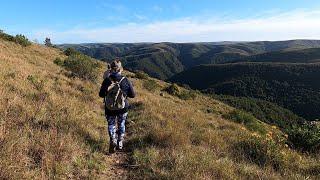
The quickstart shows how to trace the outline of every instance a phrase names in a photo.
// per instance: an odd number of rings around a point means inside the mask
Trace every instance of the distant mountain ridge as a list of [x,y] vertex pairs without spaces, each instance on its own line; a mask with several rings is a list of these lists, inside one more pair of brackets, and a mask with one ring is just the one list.
[[313,63],[320,62],[320,48],[308,48],[308,49],[288,50],[270,52],[254,55],[247,57],[243,57],[239,59],[234,61],[235,62],[277,62],[298,63]]
[[219,64],[237,61],[244,61],[248,57],[253,58],[255,55],[277,51],[285,52],[311,48],[320,48],[320,40],[290,40],[288,41],[269,41],[247,42],[214,42],[192,43],[114,43],[102,43],[80,44],[67,44],[59,45],[60,48],[65,49],[71,47],[85,54],[104,61],[110,61],[117,57],[121,58],[126,68],[130,70],[141,70],[156,78],[163,79],[167,79],[178,73],[198,65],[205,64]]

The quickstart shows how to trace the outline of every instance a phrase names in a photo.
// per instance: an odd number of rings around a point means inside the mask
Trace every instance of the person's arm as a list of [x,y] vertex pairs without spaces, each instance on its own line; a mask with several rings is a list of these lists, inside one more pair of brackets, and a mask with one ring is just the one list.
[[127,97],[132,98],[136,97],[135,96],[135,92],[132,84],[129,80],[130,79],[127,79],[128,87],[129,87],[128,90]]
[[102,84],[99,92],[99,96],[102,98],[104,98],[106,95],[107,90],[110,84],[111,84],[109,79],[108,78],[104,79],[104,80]]

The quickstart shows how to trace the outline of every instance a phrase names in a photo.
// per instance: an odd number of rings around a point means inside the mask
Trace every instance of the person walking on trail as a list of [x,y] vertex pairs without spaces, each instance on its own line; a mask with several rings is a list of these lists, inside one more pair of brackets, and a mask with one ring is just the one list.
[[[125,132],[125,125],[128,114],[129,104],[127,98],[135,98],[135,93],[132,84],[128,78],[124,77],[121,73],[123,69],[120,60],[116,60],[111,63],[110,68],[110,72],[109,77],[104,79],[100,89],[99,96],[104,99],[105,107],[105,113],[108,124],[108,131],[110,139],[110,143],[109,150],[110,153],[114,153],[115,149],[122,150],[123,148],[123,144]],[[116,122],[117,124],[117,131],[116,128]]]

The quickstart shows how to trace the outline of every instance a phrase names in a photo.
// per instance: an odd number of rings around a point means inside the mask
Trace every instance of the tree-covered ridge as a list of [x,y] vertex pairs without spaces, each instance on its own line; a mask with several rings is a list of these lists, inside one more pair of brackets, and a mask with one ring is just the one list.
[[310,48],[308,49],[304,49],[285,51],[278,51],[259,54],[248,57],[243,57],[234,61],[238,62],[240,61],[257,62],[278,62],[299,63],[311,63],[320,62],[320,48]]
[[189,85],[193,88],[200,89],[209,93],[223,94],[227,95],[249,97],[257,98],[275,103],[290,110],[299,115],[309,120],[314,120],[319,118],[320,114],[320,109],[314,107],[320,107],[320,85],[318,78],[320,75],[320,64],[283,64],[249,63],[239,63],[235,64],[211,65],[205,65],[197,66],[189,70],[183,72],[170,79],[171,81]]
[[118,57],[123,59],[125,68],[132,70],[141,70],[156,78],[167,79],[180,72],[201,64],[218,64],[232,62],[245,59],[250,56],[273,51],[283,51],[310,48],[320,48],[320,41],[314,40],[292,40],[290,41],[284,41],[270,42],[266,41],[256,42],[231,42],[209,43],[126,43],[82,44],[70,44],[60,45],[60,47],[64,49],[71,47],[89,56],[105,61],[110,61],[113,59]]
[[273,125],[275,125],[283,129],[290,129],[292,126],[302,124],[306,121],[305,120],[304,118],[298,116],[291,111],[287,109],[281,107],[273,103],[266,101],[253,98],[245,97],[237,97],[225,95],[213,95],[214,98],[223,102],[231,106],[244,111],[247,112],[251,113],[253,115],[258,119],[266,123]]

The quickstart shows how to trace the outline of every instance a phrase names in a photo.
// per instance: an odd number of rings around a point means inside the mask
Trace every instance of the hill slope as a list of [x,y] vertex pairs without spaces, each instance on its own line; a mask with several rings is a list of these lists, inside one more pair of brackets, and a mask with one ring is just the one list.
[[182,71],[201,64],[217,64],[231,62],[240,59],[244,59],[249,56],[274,51],[282,51],[303,49],[310,48],[320,48],[320,41],[314,40],[291,40],[289,41],[282,41],[270,42],[266,41],[258,42],[240,42],[218,43],[149,43],[127,44],[67,44],[58,46],[64,49],[71,47],[89,56],[106,61],[110,61],[119,56],[124,62],[125,68],[132,70],[141,70],[156,78],[166,79]]
[[320,107],[320,85],[318,78],[320,75],[320,64],[283,64],[249,63],[239,63],[237,64],[211,65],[206,65],[198,66],[174,76],[171,81],[189,85],[194,88],[204,90],[211,93],[224,94],[235,96],[253,97],[276,103],[281,106],[291,110],[297,114],[310,120],[318,119],[320,116],[320,111],[316,107]]
[[[198,93],[190,99],[181,96],[171,95],[162,90],[171,85],[161,81],[136,75],[126,72],[127,76],[133,81],[138,96],[131,101],[132,107],[128,123],[128,128],[126,152],[107,157],[105,152],[108,147],[108,142],[105,119],[103,114],[102,101],[97,95],[100,83],[70,77],[68,71],[53,63],[56,57],[65,58],[60,51],[36,45],[32,45],[24,48],[13,43],[0,40],[0,83],[0,92],[2,96],[0,106],[0,179],[51,179],[55,178],[62,179],[105,179],[110,178],[149,179],[250,179],[262,178],[266,179],[319,178],[319,159],[315,156],[308,156],[286,147],[286,135],[277,128],[264,123],[250,115],[237,110],[211,98]],[[186,91],[180,87],[180,91]]]

